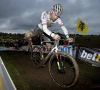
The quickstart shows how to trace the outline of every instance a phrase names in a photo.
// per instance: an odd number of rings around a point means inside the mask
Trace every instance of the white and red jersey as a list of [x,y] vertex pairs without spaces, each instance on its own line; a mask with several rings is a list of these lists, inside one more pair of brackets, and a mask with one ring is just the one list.
[[[47,28],[50,27],[55,23],[58,23],[62,29],[64,33],[67,37],[68,39],[69,35],[68,37],[68,31],[63,24],[60,18],[56,18],[58,19],[54,21],[50,20],[50,12],[44,11],[41,16],[41,19],[39,25],[38,23],[39,28],[45,32],[46,34],[50,36],[52,32]],[[46,25],[46,27],[43,26]]]

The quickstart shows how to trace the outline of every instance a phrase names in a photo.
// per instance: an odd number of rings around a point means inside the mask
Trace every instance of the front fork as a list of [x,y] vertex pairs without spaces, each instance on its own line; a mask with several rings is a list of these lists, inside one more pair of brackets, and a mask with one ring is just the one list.
[[59,70],[60,70],[63,65],[62,56],[57,54],[56,53],[57,62],[57,66]]

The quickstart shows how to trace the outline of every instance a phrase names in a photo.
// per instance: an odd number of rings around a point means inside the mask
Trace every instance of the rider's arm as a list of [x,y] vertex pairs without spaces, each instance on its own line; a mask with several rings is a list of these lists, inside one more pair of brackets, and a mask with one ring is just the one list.
[[69,38],[68,30],[67,29],[62,22],[60,18],[58,18],[56,22],[58,22],[58,23],[63,31],[67,38]]
[[47,24],[43,24],[43,31],[48,35],[52,37],[54,37],[54,33],[53,33],[47,28]]
[[42,28],[44,32],[48,35],[52,37],[54,37],[54,33],[51,32],[47,27],[47,21],[48,15],[46,11],[42,13],[41,19],[42,27],[44,28]]
[[63,25],[61,25],[61,27],[63,31],[67,38],[69,38],[69,36],[67,28]]

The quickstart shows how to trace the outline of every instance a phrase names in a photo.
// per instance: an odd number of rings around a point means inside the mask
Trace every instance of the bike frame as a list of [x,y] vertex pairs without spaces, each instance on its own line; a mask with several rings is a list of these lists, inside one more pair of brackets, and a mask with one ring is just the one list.
[[[56,41],[50,41],[51,42],[46,41],[42,41],[42,45],[44,43],[52,43],[53,42],[54,44],[53,48],[51,50],[43,60],[43,65],[47,65],[46,64],[51,56],[52,56],[53,53],[55,53],[59,52],[59,39],[58,41],[54,40]],[[42,54],[43,56],[43,53]]]
[[[42,67],[46,67],[44,66],[48,63],[46,62],[49,62],[49,69],[50,75],[55,82],[60,86],[66,88],[68,88],[74,85],[75,85],[76,81],[77,82],[79,74],[79,71],[78,66],[74,58],[73,58],[68,54],[65,52],[60,51],[59,44],[59,40],[57,41],[41,41],[40,47],[36,45],[37,46],[33,46],[33,48],[32,53],[33,51],[34,53],[35,47],[38,51],[35,52],[38,52],[39,51],[39,58],[37,57],[35,58],[38,58],[40,62],[36,65],[38,65],[38,68]],[[74,72],[72,76],[71,75],[72,79],[70,83],[70,79],[68,85],[67,84],[62,82],[62,84],[58,82],[60,81],[58,79],[57,82],[55,78],[56,76],[55,75],[53,76],[51,68],[52,67],[53,64],[54,66],[56,65],[51,63],[53,63],[53,61],[56,61],[57,67],[57,71],[61,74],[63,74],[59,76],[62,77],[62,75],[66,75],[67,68],[66,70],[66,68],[67,64],[63,64],[66,62],[62,62],[66,60],[66,57],[68,57],[68,61],[71,61],[71,65],[68,65],[68,67],[71,67],[70,69],[68,68],[69,70],[72,69]],[[44,52],[45,50],[43,52],[43,47],[44,43],[52,43],[53,42],[54,43],[50,51],[48,51],[48,53],[45,58],[43,54],[46,52]],[[62,57],[65,56],[65,58]],[[70,75],[67,76],[70,77]],[[33,56],[34,54],[31,55]],[[69,62],[68,64],[70,64]],[[64,79],[63,77],[62,79]]]

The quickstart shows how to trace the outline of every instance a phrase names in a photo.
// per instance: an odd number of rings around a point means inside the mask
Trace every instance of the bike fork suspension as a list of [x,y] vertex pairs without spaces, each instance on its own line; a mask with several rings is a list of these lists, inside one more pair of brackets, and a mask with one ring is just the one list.
[[59,70],[61,67],[62,65],[63,67],[62,56],[57,54],[56,56],[57,60],[57,65]]

